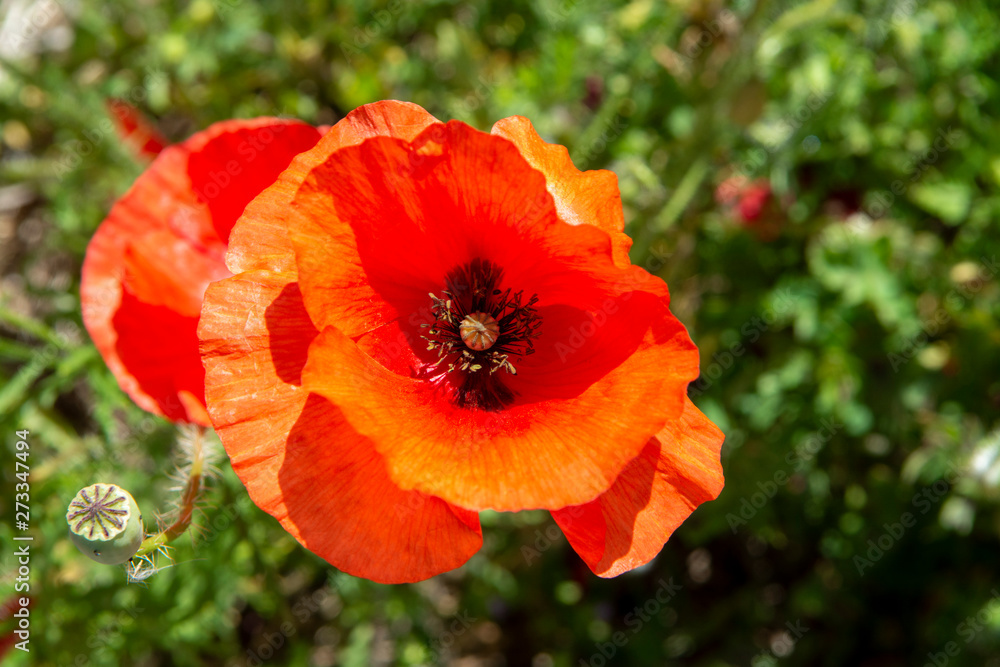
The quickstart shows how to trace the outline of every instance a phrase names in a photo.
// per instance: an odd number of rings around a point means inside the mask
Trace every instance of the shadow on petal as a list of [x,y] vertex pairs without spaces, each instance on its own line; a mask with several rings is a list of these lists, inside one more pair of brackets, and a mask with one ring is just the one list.
[[[577,552],[594,570],[607,569],[608,565],[627,555],[631,549],[639,514],[649,503],[652,496],[655,474],[655,465],[649,465],[650,459],[655,462],[660,453],[660,443],[654,438],[649,441],[639,456],[626,466],[612,488],[616,496],[625,496],[626,501],[603,503],[598,501],[565,508],[552,513],[560,527],[567,535],[573,534],[572,545]],[[608,539],[609,525],[617,528],[617,539]]]
[[455,507],[438,498],[415,491],[403,491],[390,480],[382,458],[368,439],[358,434],[347,424],[338,408],[322,397],[310,395],[298,420],[290,432],[283,462],[279,474],[279,482],[288,514],[282,525],[304,546],[346,573],[384,583],[398,583],[419,581],[460,566],[481,547],[482,537],[477,513]]
[[270,340],[268,347],[276,373],[281,381],[297,386],[301,385],[301,373],[308,356],[309,345],[318,333],[309,318],[304,306],[298,284],[293,282],[286,285],[265,311],[265,321]]
[[552,513],[573,547],[597,575],[604,577],[612,577],[645,564],[657,555],[669,537],[699,505],[717,497],[725,484],[719,455],[725,436],[690,400],[686,399],[680,420],[670,420],[664,429],[647,443],[638,457],[628,464],[608,491],[586,505],[565,508]]

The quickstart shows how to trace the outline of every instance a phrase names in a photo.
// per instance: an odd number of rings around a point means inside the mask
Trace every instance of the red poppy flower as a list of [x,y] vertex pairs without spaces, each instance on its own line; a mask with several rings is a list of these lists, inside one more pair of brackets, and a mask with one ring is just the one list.
[[232,232],[227,264],[236,275],[208,287],[200,324],[209,414],[235,468],[256,504],[277,518],[299,542],[346,572],[382,582],[416,581],[461,565],[482,545],[477,510],[550,509],[580,555],[601,576],[612,576],[650,560],[694,507],[717,496],[723,484],[719,455],[723,435],[687,400],[686,387],[698,374],[698,350],[670,311],[665,283],[629,263],[617,177],[606,171],[578,172],[564,147],[544,143],[524,117],[503,119],[487,134],[455,121],[443,124],[412,103],[380,102],[352,111],[248,206]]
[[210,282],[231,275],[224,263],[228,234],[247,203],[273,181],[297,153],[312,147],[322,134],[318,129],[297,121],[265,118],[219,122],[181,143],[164,149],[124,196],[118,200],[89,243],[83,267],[81,293],[83,321],[94,342],[122,388],[142,408],[173,420],[210,425],[204,402],[204,372],[199,356],[196,332],[204,291]]

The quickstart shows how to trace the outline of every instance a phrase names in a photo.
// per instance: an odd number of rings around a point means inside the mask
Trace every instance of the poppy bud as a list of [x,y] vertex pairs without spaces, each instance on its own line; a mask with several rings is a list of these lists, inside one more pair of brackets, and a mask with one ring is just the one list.
[[80,551],[96,562],[104,564],[120,564],[130,559],[138,550],[145,536],[141,515],[133,497],[125,490],[113,484],[97,483],[80,490],[69,505],[66,517],[71,539]]

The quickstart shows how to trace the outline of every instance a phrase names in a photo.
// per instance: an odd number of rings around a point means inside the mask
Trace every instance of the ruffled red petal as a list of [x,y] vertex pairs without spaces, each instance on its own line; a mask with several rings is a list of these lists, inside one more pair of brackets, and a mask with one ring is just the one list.
[[387,136],[410,140],[437,120],[418,105],[399,101],[382,101],[358,107],[325,133],[313,149],[299,155],[266,191],[247,206],[243,220],[232,232],[226,262],[232,273],[256,269],[267,269],[275,271],[295,272],[295,256],[286,236],[288,207],[293,196],[317,160],[342,147],[357,145],[366,139],[378,136]]
[[228,275],[223,260],[228,232],[246,204],[287,165],[293,156],[315,144],[319,137],[318,130],[300,122],[275,119],[258,119],[220,122],[182,143],[165,149],[112,209],[91,240],[84,263],[81,290],[84,324],[119,384],[140,407],[173,420],[209,424],[204,405],[204,389],[199,379],[203,374],[195,336],[201,300],[208,283]]
[[717,497],[723,488],[724,480],[719,457],[724,435],[688,398],[680,420],[668,422],[667,426],[647,443],[641,454],[627,466],[609,490],[590,503],[562,509],[551,513],[573,547],[595,573],[603,577],[613,577],[647,563],[657,555],[674,530],[701,504]]
[[530,165],[544,174],[548,191],[555,201],[556,208],[561,219],[570,224],[577,225],[587,224],[595,226],[607,232],[612,242],[614,261],[621,266],[629,265],[628,252],[633,242],[624,232],[624,217],[617,177],[613,172],[605,170],[580,171],[573,164],[568,151],[563,145],[545,143],[537,133],[529,120],[520,116],[512,116],[499,121],[492,127],[492,133],[511,140]]

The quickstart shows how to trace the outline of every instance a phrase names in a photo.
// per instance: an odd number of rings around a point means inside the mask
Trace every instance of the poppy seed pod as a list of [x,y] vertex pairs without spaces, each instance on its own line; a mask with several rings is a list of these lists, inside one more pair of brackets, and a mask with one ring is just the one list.
[[130,559],[138,550],[145,536],[141,515],[134,499],[128,492],[114,484],[97,483],[80,490],[69,505],[66,517],[71,539],[80,551],[96,562],[104,564],[120,564]]

